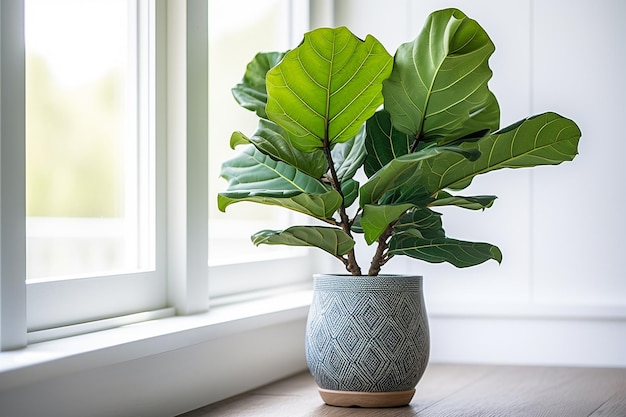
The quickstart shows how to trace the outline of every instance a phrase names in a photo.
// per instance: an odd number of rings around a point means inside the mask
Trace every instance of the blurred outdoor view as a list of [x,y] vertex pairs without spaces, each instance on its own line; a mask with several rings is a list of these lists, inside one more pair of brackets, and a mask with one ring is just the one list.
[[25,0],[26,81],[26,171],[27,193],[27,279],[97,274],[138,268],[136,214],[131,213],[138,207],[127,199],[128,181],[135,181],[137,167],[129,166],[130,141],[138,141],[130,128],[136,113],[127,93],[135,81],[129,75],[130,61],[129,7],[126,0]]

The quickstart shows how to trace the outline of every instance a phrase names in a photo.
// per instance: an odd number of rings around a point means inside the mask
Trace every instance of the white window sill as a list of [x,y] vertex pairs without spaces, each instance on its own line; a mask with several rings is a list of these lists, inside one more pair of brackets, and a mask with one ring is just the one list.
[[300,290],[248,301],[226,304],[213,307],[210,312],[196,315],[172,317],[123,326],[112,329],[33,344],[24,349],[0,353],[0,391],[71,373],[138,359],[225,337],[234,334],[306,318],[312,295],[310,290]]

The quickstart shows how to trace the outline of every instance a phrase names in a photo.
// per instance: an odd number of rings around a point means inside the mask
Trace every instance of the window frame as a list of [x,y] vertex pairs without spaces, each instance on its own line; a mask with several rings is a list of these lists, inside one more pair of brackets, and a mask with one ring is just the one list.
[[[164,220],[154,216],[163,210],[149,209],[148,221],[143,221],[141,227],[146,228],[148,222],[158,226],[155,233],[149,233],[157,246],[154,267],[150,270],[126,273],[97,275],[72,278],[30,279],[26,284],[27,298],[27,328],[29,333],[35,334],[34,339],[40,341],[42,332],[62,326],[68,328],[68,334],[74,333],[70,326],[144,311],[159,310],[166,307],[165,260],[159,250],[158,242],[165,238],[163,231],[158,225]],[[132,121],[130,134],[136,134],[135,164],[143,164],[138,170],[150,169],[152,178],[163,166],[151,166],[156,157],[155,149],[162,137],[147,138],[157,132],[146,127],[152,125],[157,111],[153,85],[157,86],[156,71],[142,70],[147,66],[154,69],[156,60],[156,24],[156,11],[149,1],[141,0],[129,1],[128,11],[130,24],[129,39],[131,50],[136,49],[138,59],[142,60],[137,67],[129,68],[128,74],[135,80],[131,100],[136,108],[136,120]],[[133,182],[130,188],[140,189],[155,201],[154,190],[162,189],[160,178],[155,183],[145,178],[135,178],[132,174],[129,180]],[[138,35],[142,30],[148,30],[147,37]]]
[[0,349],[5,350],[15,349],[26,345],[26,290],[25,279],[26,275],[25,262],[25,184],[24,161],[25,150],[24,135],[24,44],[23,27],[24,13],[22,0],[0,1]]

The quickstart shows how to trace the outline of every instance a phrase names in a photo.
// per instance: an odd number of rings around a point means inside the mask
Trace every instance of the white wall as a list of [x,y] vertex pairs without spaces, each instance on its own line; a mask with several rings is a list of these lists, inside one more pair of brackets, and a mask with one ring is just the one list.
[[502,265],[492,262],[460,271],[448,265],[433,265],[410,260],[395,260],[395,271],[425,275],[426,298],[430,314],[433,361],[453,361],[626,366],[626,279],[621,267],[626,248],[621,239],[626,233],[623,157],[626,147],[620,127],[626,114],[626,104],[622,96],[626,91],[626,51],[621,43],[626,37],[626,29],[622,23],[626,5],[622,0],[568,0],[503,2],[496,0],[450,1],[389,0],[383,8],[378,1],[338,0],[335,7],[335,25],[346,25],[358,35],[374,34],[393,55],[399,44],[415,39],[430,12],[444,7],[457,7],[484,27],[497,47],[490,63],[495,75],[489,85],[500,101],[503,127],[532,114],[551,110],[577,121],[583,133],[577,158],[572,163],[529,170],[499,171],[477,179],[463,195],[494,194],[499,197],[492,208],[480,213],[453,208],[445,210],[444,227],[450,237],[496,243],[504,253]]

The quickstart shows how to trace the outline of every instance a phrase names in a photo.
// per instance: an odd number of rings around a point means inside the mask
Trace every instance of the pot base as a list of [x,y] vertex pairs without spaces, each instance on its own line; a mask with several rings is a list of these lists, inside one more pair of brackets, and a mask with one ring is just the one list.
[[382,408],[389,407],[398,407],[408,405],[415,393],[415,389],[403,391],[387,392],[370,392],[340,391],[330,390],[319,388],[320,395],[326,404],[333,406],[344,407]]

